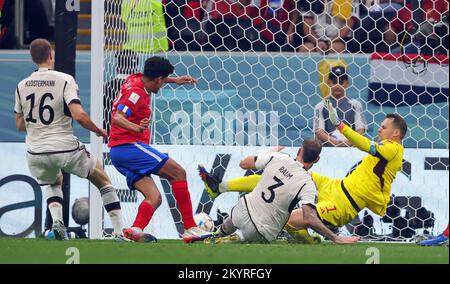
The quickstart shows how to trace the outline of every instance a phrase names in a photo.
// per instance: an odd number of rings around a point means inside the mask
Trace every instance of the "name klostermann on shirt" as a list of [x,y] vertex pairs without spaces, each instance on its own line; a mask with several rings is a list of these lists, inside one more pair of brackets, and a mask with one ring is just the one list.
[[218,279],[269,279],[272,269],[243,268],[224,268],[217,270],[193,270],[188,268],[179,271],[178,276],[179,279],[201,279],[207,282],[211,280]]
[[28,80],[30,81],[26,81],[25,84],[26,87],[55,87],[56,82],[52,80]]

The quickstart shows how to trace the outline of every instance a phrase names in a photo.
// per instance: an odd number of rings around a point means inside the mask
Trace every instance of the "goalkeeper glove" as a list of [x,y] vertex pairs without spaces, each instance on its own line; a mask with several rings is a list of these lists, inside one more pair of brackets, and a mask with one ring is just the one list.
[[332,105],[331,101],[329,99],[325,99],[325,106],[328,111],[329,115],[329,118],[332,124],[337,127],[338,126],[341,124],[341,120],[339,118],[335,109]]

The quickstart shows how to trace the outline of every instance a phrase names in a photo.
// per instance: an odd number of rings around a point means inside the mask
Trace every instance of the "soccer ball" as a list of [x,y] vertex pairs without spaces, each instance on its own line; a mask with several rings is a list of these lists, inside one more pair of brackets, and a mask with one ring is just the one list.
[[196,222],[197,226],[204,230],[209,232],[213,232],[215,227],[214,222],[209,215],[203,212],[194,215],[194,221]]
[[74,221],[78,224],[82,226],[88,223],[89,221],[89,201],[88,197],[84,197],[82,198],[76,199],[72,207],[72,217]]
[[[53,231],[54,230],[46,230],[44,233],[44,237],[49,240],[54,240],[56,237]],[[68,232],[68,235],[69,239],[76,239],[77,237],[75,232]]]
[[46,230],[44,233],[44,237],[49,240],[55,239],[55,235],[53,231],[51,230]]

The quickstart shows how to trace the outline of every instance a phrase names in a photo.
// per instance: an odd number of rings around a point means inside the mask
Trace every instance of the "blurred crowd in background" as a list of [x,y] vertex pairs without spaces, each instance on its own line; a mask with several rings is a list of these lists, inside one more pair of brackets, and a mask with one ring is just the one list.
[[[360,53],[383,52],[399,53],[402,46],[407,53],[448,54],[448,0],[106,0],[104,5],[116,5],[116,10],[123,13],[124,6],[132,5],[131,13],[143,7],[149,7],[141,10],[158,10],[160,6],[164,20],[145,13],[139,14],[148,19],[144,22],[150,25],[157,21],[165,30],[167,44],[162,46],[162,51],[172,50],[209,51],[258,51],[279,52]],[[54,39],[54,10],[55,0],[25,0],[24,11],[24,45],[36,38]],[[20,48],[14,36],[14,0],[0,0],[0,48]],[[127,26],[127,21],[122,14],[122,19]],[[152,53],[158,50],[144,50]]]

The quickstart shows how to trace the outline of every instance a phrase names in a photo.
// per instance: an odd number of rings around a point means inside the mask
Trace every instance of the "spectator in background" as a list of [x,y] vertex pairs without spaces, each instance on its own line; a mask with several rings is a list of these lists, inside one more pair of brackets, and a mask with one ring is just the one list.
[[[362,104],[358,101],[347,97],[345,92],[349,85],[348,75],[344,66],[331,67],[327,83],[330,89],[330,94],[329,98],[332,104],[336,109],[338,117],[346,124],[350,126],[354,130],[363,135],[368,127],[364,117]],[[336,128],[329,119],[329,114],[325,105],[324,100],[315,106],[314,125],[314,131],[316,136],[324,145],[329,146],[347,147],[352,145]]]
[[13,22],[14,16],[14,6],[12,0],[0,0],[0,49],[11,49],[15,47],[14,28]]
[[201,22],[205,15],[205,10],[202,6],[206,7],[208,0],[163,0],[163,2],[165,13],[165,19],[167,26],[168,36],[173,49],[181,51],[182,50],[188,50],[195,51],[200,50],[201,26]]
[[295,0],[260,0],[260,7],[259,17],[255,19],[254,24],[261,32],[261,37],[267,45],[267,51],[295,51],[298,41],[296,38],[296,28],[299,17],[299,13],[297,9]]
[[392,53],[400,53],[400,45],[406,32],[413,35],[412,40],[409,36],[403,43],[404,53],[418,53],[422,46],[428,49],[428,54],[433,55],[440,52],[446,54],[448,50],[448,19],[449,7],[448,0],[424,0],[421,10],[424,12],[421,14],[423,22],[418,29],[417,35],[414,30],[413,10],[412,4],[408,3],[405,7],[398,11],[397,16],[386,29],[384,36],[385,41],[389,46]]
[[322,14],[324,11],[324,4],[323,0],[297,0],[297,9],[300,15],[300,29],[298,33],[300,36],[302,45],[308,42],[317,43],[317,37],[314,37],[314,34],[312,30],[312,26],[315,20],[310,16]]
[[[370,53],[376,51],[386,51],[386,46],[383,41],[383,33],[391,20],[395,17],[396,14],[404,5],[405,0],[380,0],[376,1],[372,0],[367,0],[365,5],[360,6],[365,8],[361,10],[361,31],[358,35],[362,51],[366,53]],[[368,9],[366,7],[370,5]]]
[[358,18],[358,16],[352,12],[353,5],[357,5],[351,0],[322,0],[324,4],[324,10],[320,13],[316,13],[313,11],[305,11],[303,14],[303,37],[304,35],[303,45],[299,48],[298,52],[311,52],[334,53],[341,53],[347,51],[346,44],[352,39],[353,35],[352,29]]
[[43,9],[47,20],[47,22],[52,34],[54,34],[55,24],[55,16],[56,0],[40,0],[42,4]]
[[111,114],[112,112],[112,104],[115,99],[120,92],[120,90],[125,80],[128,76],[139,72],[139,58],[137,54],[132,51],[127,50],[123,50],[115,53],[116,63],[116,75],[114,79],[106,83],[104,87],[103,108],[103,129],[105,129],[109,136]]
[[205,18],[208,5],[208,4],[211,0],[186,0],[186,5],[183,10],[183,14],[186,19],[196,18],[199,21],[201,21]]
[[39,0],[37,1],[25,1],[25,29],[26,29],[24,42],[29,43],[38,38],[44,38],[50,41],[54,41],[54,24],[55,26],[54,18],[55,4],[54,0]]
[[186,26],[186,19],[184,19],[182,11],[184,7],[182,6],[186,4],[186,0],[162,0],[162,5],[163,3],[165,21],[167,29],[167,35],[169,40],[169,44],[173,49],[178,50],[186,50],[186,43],[181,40],[181,32]]
[[165,20],[163,5],[160,0],[123,0],[121,7],[121,18],[125,25],[127,30],[127,40],[123,46],[123,49],[135,52],[148,53],[157,53],[169,51],[169,41],[167,35],[167,30]]
[[259,14],[259,7],[253,4],[251,0],[210,0],[207,5],[208,20],[205,24],[204,28],[205,32],[205,43],[204,50],[229,51],[261,51],[266,49],[260,39],[259,31],[253,26],[253,21]]
[[[174,42],[174,48],[177,50],[186,50],[197,51],[201,49],[201,43],[203,34],[202,29],[202,23],[207,15],[207,7],[209,0],[189,0],[185,1],[181,1],[186,5],[179,7],[178,13],[181,13],[184,22],[178,27],[174,20],[174,27],[178,30],[179,36],[178,40]],[[172,33],[169,28],[169,38]],[[179,22],[181,23],[181,19]],[[170,38],[172,41],[174,40]]]

